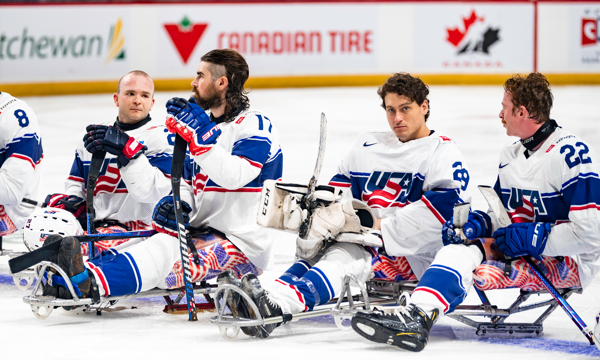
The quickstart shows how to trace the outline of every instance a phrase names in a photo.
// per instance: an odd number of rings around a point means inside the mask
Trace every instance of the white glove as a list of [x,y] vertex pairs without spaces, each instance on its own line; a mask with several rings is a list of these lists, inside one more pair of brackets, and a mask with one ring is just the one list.
[[375,223],[375,219],[371,209],[367,204],[359,200],[353,199],[343,203],[342,209],[345,217],[345,221],[342,232],[360,233],[370,231]]
[[338,242],[354,243],[360,245],[372,247],[382,247],[383,243],[380,237],[371,233],[363,233],[359,234],[355,233],[341,233],[334,239]]
[[308,212],[300,207],[301,196],[296,194],[289,194],[291,195],[286,195],[283,202],[282,211],[284,219],[283,222],[283,229],[293,231],[298,231],[302,223],[307,217]]
[[345,215],[342,209],[342,203],[335,203],[327,207],[320,207],[315,210],[312,215],[311,227],[307,236],[307,239],[297,238],[297,255],[303,259],[311,259],[322,249],[324,240],[333,239],[340,233],[343,228],[345,221]]

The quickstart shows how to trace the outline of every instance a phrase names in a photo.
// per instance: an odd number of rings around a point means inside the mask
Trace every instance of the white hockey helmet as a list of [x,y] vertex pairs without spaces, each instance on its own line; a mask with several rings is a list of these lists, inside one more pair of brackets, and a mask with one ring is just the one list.
[[66,210],[55,208],[40,208],[35,210],[27,220],[24,230],[24,242],[27,248],[31,251],[42,247],[43,243],[48,236],[56,234],[63,236],[72,236],[85,234],[82,227],[73,214]]

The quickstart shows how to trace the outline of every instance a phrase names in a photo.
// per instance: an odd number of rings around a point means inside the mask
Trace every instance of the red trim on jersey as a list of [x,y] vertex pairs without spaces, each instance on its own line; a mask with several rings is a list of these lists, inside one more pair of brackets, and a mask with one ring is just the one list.
[[237,121],[235,121],[236,124],[240,124],[245,118],[245,116],[240,117]]
[[24,160],[30,163],[34,170],[36,166],[36,165],[31,158],[21,154],[14,154],[9,157],[14,157],[18,159]]
[[261,163],[253,161],[247,158],[240,156],[239,156],[240,158],[245,160],[249,162],[250,164],[251,165],[260,169],[264,168],[263,167],[263,165]]
[[443,224],[446,222],[444,218],[441,215],[433,206],[425,196],[422,196],[421,200],[422,200],[424,204],[428,207],[435,217]]
[[346,183],[330,181],[328,185],[330,186],[343,187],[347,187],[345,188],[351,187],[351,185],[350,183]]
[[206,192],[261,192],[263,188],[241,188],[233,190],[217,187],[207,187],[203,190]]
[[593,203],[591,203],[589,204],[577,206],[571,206],[569,211],[577,211],[589,209],[595,209],[600,210],[600,205]]
[[443,142],[452,141],[451,139],[446,136],[439,136],[440,140],[441,138]]
[[447,312],[449,308],[449,304],[439,292],[433,289],[426,287],[417,287],[413,292],[413,294],[418,291],[423,291],[427,293],[429,293],[435,296],[442,304],[445,308],[444,309],[444,313],[446,313]]
[[83,183],[85,182],[83,178],[78,177],[71,175],[68,178],[68,180],[70,180]]

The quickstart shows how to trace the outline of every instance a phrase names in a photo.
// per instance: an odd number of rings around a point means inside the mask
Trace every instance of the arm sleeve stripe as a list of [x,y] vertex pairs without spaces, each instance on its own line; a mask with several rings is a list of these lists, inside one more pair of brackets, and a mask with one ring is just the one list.
[[425,196],[422,196],[421,200],[422,200],[424,204],[428,207],[433,214],[438,220],[442,224],[444,224],[446,221],[441,215],[429,201]]
[[9,157],[13,157],[22,160],[27,161],[35,170],[35,164],[30,157],[18,154],[13,154]]
[[80,177],[77,177],[72,175],[68,177],[68,180],[70,180],[78,182],[84,183],[84,179]]
[[333,186],[339,187],[343,187],[347,188],[351,187],[351,184],[349,183],[345,183],[330,181],[328,185]]
[[589,209],[595,209],[600,210],[600,205],[594,203],[590,203],[590,204],[575,206],[571,206],[569,210],[570,211],[577,211]]
[[263,165],[261,163],[253,161],[245,157],[241,156],[238,156],[241,158],[249,162],[250,164],[251,165],[260,169],[262,169]]

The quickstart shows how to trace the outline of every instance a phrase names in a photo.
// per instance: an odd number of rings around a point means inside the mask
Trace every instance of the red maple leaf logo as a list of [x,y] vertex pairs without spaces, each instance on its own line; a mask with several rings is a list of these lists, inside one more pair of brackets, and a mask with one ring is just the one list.
[[165,28],[183,61],[185,65],[194,50],[200,39],[209,24],[192,24],[186,16],[180,24],[164,24]]
[[477,21],[484,21],[484,17],[477,17],[475,10],[473,10],[468,18],[462,18],[464,25],[464,31],[461,31],[458,27],[451,29],[447,28],[447,41],[451,43],[455,47],[457,47],[467,33],[470,27]]

